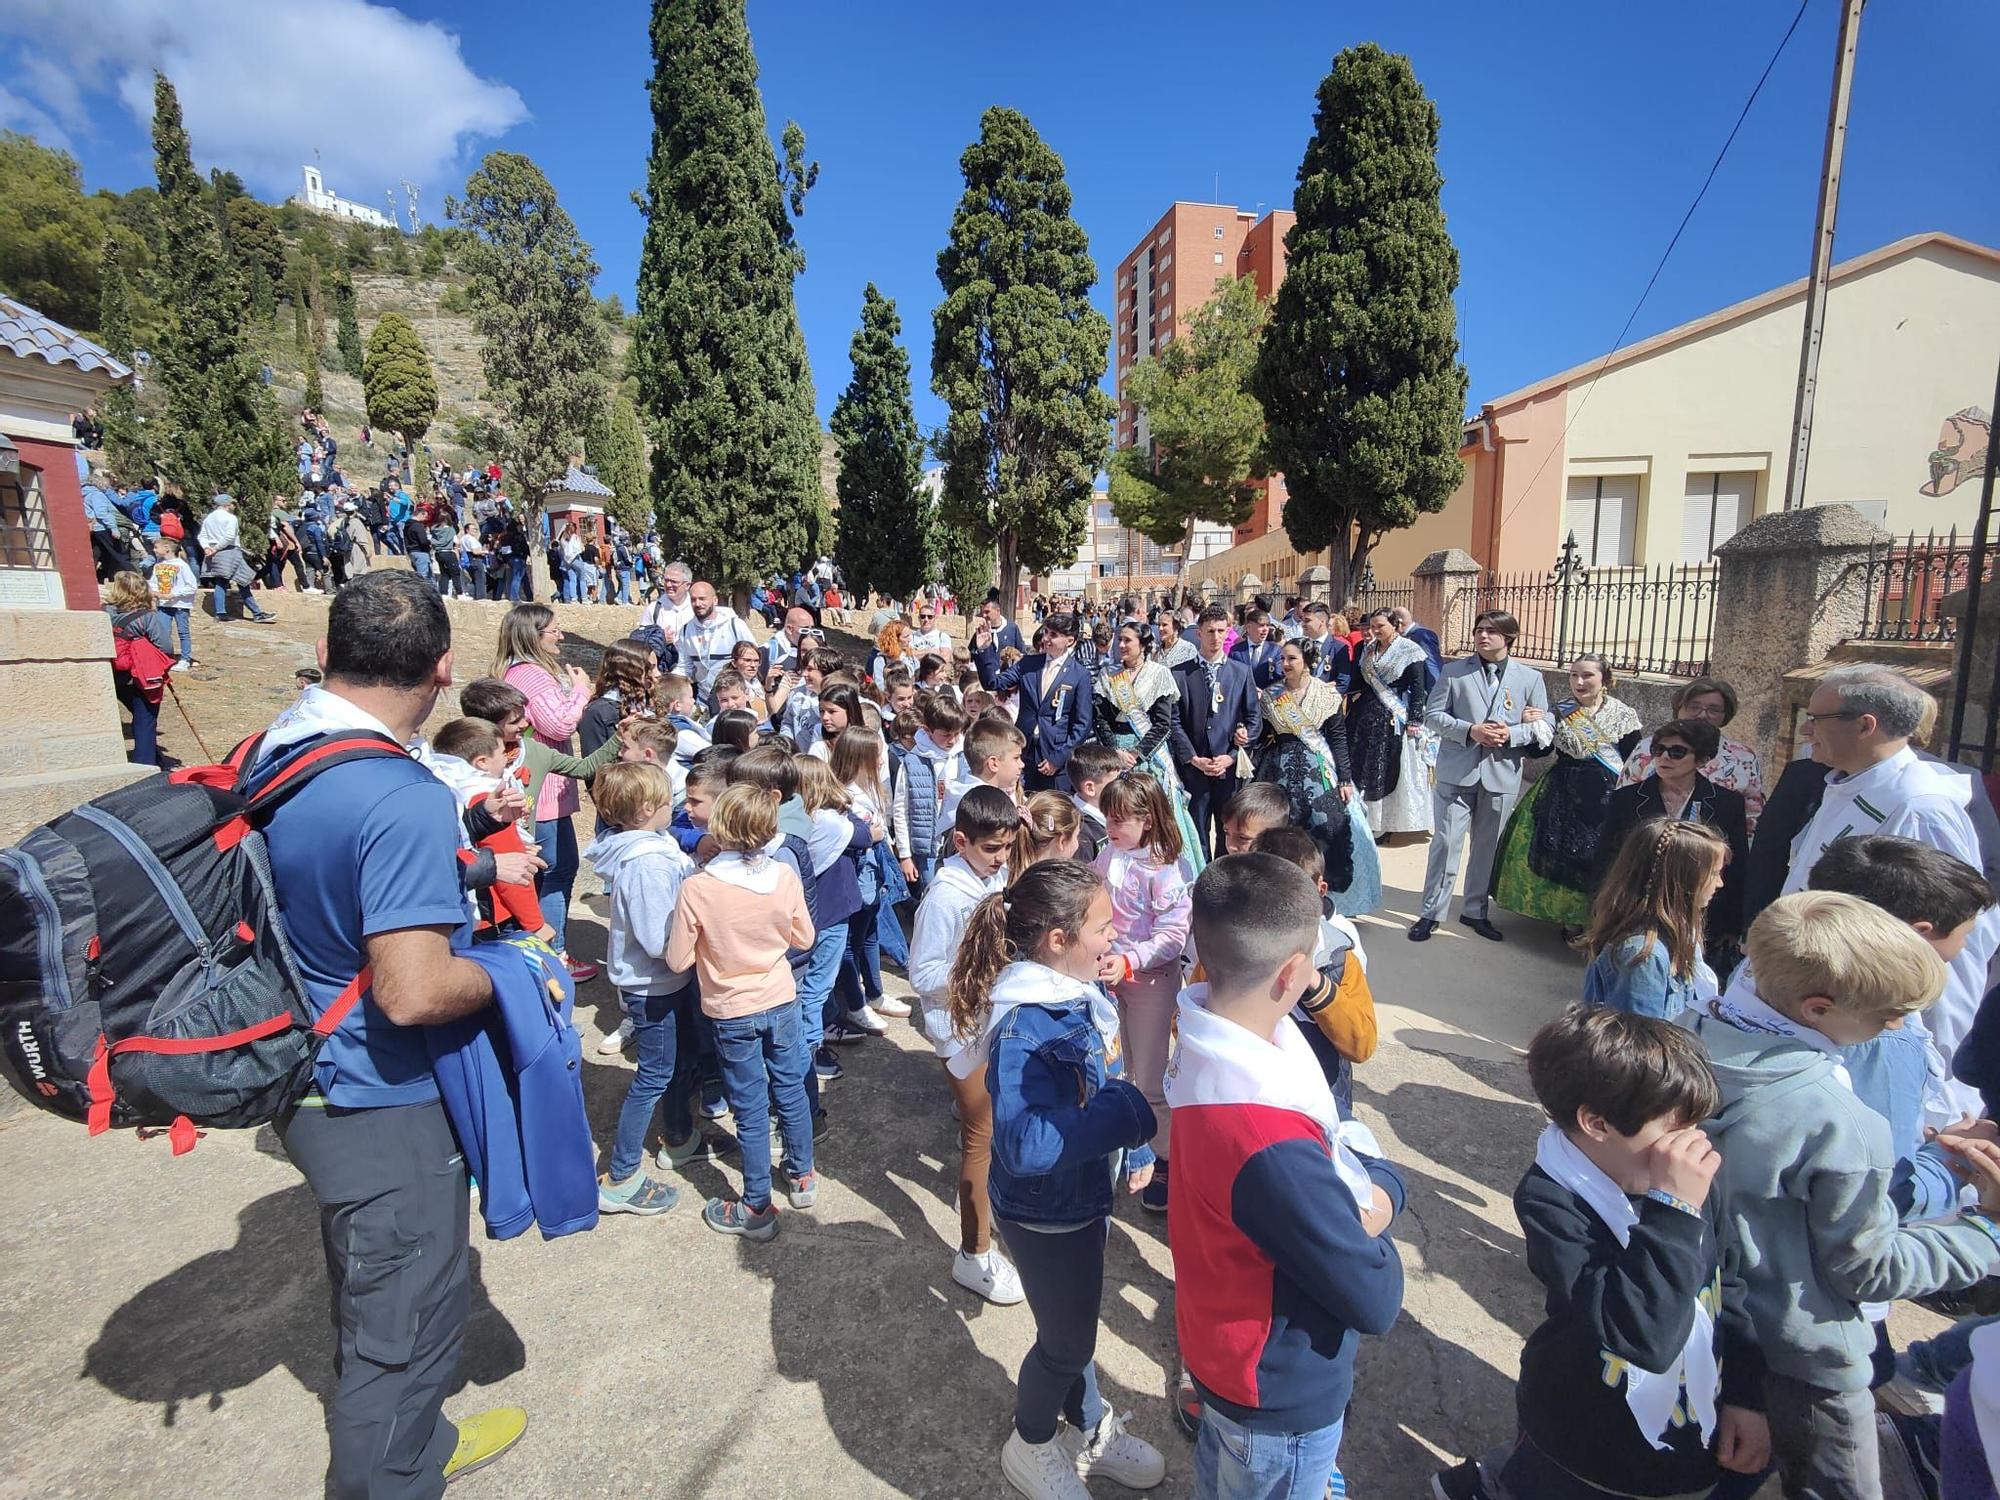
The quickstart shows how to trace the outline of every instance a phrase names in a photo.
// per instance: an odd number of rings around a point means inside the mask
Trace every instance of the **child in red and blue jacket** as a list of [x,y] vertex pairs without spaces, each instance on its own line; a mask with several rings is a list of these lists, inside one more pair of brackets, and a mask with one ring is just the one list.
[[1298,866],[1274,854],[1254,852],[1217,859],[1194,884],[1192,927],[1209,982],[1184,991],[1178,1010],[1179,1043],[1164,1084],[1176,1134],[1168,1235],[1174,1260],[1178,1342],[1203,1408],[1196,1453],[1196,1496],[1244,1493],[1319,1497],[1335,1477],[1359,1334],[1386,1334],[1401,1310],[1402,1264],[1385,1231],[1405,1196],[1399,1174],[1372,1155],[1373,1140],[1341,1120],[1319,1061],[1289,1014],[1317,978],[1320,894]]

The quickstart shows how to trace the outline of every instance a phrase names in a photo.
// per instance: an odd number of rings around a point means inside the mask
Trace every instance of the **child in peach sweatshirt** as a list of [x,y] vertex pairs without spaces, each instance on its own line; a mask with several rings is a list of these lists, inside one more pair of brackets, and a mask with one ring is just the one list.
[[711,1229],[761,1242],[776,1236],[778,1224],[772,1197],[769,1114],[773,1098],[780,1117],[790,1204],[803,1210],[817,1201],[811,1122],[804,1081],[809,1061],[787,949],[811,946],[815,936],[800,880],[790,868],[764,852],[777,833],[776,808],[770,793],[742,783],[724,791],[711,812],[708,831],[722,851],[682,885],[663,956],[669,969],[697,969],[703,1011],[712,1019],[717,1054],[741,1152],[743,1194],[741,1200],[710,1199],[702,1216]]

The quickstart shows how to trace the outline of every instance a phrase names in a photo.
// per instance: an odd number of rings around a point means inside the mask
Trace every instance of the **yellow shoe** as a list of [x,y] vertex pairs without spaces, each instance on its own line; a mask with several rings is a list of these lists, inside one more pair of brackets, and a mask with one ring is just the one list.
[[495,1460],[511,1448],[524,1433],[528,1418],[524,1409],[517,1407],[501,1407],[456,1420],[458,1439],[453,1455],[444,1467],[443,1480],[449,1483]]

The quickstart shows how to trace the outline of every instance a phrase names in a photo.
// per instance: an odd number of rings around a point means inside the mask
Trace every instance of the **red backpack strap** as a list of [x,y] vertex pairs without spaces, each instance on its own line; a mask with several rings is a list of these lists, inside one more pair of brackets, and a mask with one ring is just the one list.
[[365,964],[360,971],[334,999],[313,1027],[314,1032],[321,1037],[329,1036],[352,1010],[372,983],[372,969]]
[[[263,817],[321,773],[351,761],[392,757],[408,758],[408,751],[387,735],[368,731],[328,735],[296,754],[248,797],[247,813],[253,817]],[[245,767],[255,764],[255,751],[245,760]]]

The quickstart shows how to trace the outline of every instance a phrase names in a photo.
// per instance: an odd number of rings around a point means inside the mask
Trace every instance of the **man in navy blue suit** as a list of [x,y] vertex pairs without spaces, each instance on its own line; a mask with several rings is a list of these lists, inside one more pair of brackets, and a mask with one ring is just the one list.
[[1024,783],[1029,790],[1069,790],[1065,772],[1071,750],[1091,736],[1093,723],[1092,683],[1089,671],[1072,657],[1079,629],[1074,615],[1060,614],[1050,616],[1042,630],[1043,651],[1021,657],[1012,667],[1002,669],[993,630],[983,619],[971,640],[971,655],[984,688],[1000,694],[1019,690],[1016,724],[1026,737]]
[[1427,627],[1415,623],[1410,610],[1400,605],[1390,610],[1390,618],[1400,634],[1405,635],[1425,652],[1430,661],[1433,683],[1442,671],[1441,644],[1436,632]]
[[1173,671],[1181,695],[1170,737],[1177,766],[1189,799],[1191,816],[1207,856],[1223,846],[1219,830],[1237,788],[1236,754],[1262,731],[1262,709],[1249,667],[1239,658],[1225,655],[1223,647],[1229,630],[1229,615],[1223,607],[1211,604],[1198,618],[1196,657]]
[[1280,657],[1283,641],[1280,632],[1272,625],[1268,610],[1256,606],[1245,617],[1243,636],[1229,652],[1229,658],[1244,665],[1250,672],[1254,686],[1263,687],[1274,684],[1282,675]]
[[1303,617],[1304,630],[1301,639],[1312,642],[1319,651],[1318,661],[1312,672],[1319,679],[1336,685],[1345,696],[1354,689],[1354,662],[1347,640],[1330,634],[1330,613],[1326,604],[1314,602],[1306,607]]

